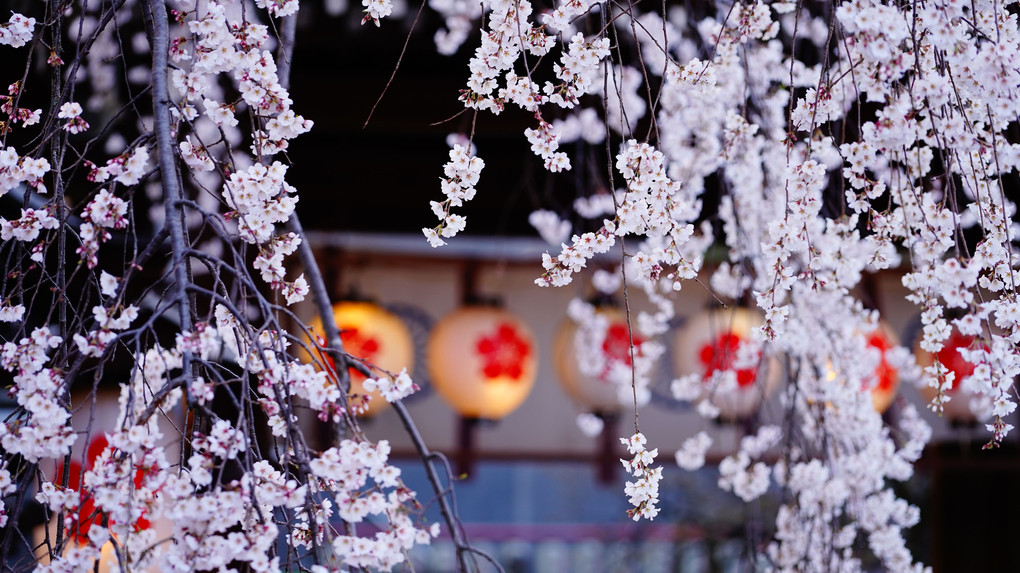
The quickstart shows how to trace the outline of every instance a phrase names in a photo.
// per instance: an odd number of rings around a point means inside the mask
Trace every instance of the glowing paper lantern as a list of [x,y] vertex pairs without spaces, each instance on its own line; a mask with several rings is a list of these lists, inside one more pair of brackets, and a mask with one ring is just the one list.
[[[963,422],[972,422],[977,420],[977,416],[970,407],[970,402],[975,398],[981,396],[962,389],[961,384],[963,379],[973,374],[976,366],[962,357],[959,350],[971,348],[976,337],[962,334],[955,328],[941,350],[935,355],[922,349],[918,340],[915,344],[915,353],[920,367],[925,368],[933,364],[936,355],[940,363],[955,374],[952,387],[946,392],[950,396],[950,401],[943,404],[943,415],[952,421]],[[920,388],[919,392],[925,399],[927,403],[931,403],[937,393],[936,389],[926,385]]]
[[[109,525],[110,516],[97,507],[89,486],[82,483],[84,474],[93,468],[109,443],[106,433],[116,431],[119,409],[119,391],[104,386],[90,391],[73,390],[71,394],[72,427],[79,430],[89,428],[88,439],[79,439],[73,446],[67,468],[67,487],[74,492],[75,507],[64,513],[65,520],[62,524],[64,535],[68,541],[63,551],[64,556],[89,543],[88,534],[92,527]],[[48,522],[36,526],[32,534],[36,544],[35,556],[39,565],[49,565],[49,554],[45,539],[54,540],[60,523],[52,513]],[[150,522],[148,513],[143,509],[137,519],[132,522],[130,531],[154,530],[156,539],[167,539],[171,534],[170,522],[164,519]],[[98,562],[98,573],[107,573],[120,570],[113,541],[124,543],[114,535],[112,540],[101,546]],[[183,425],[182,411],[179,404],[159,415],[159,425],[165,436]],[[139,488],[156,473],[156,467],[146,467],[140,464],[135,465],[130,480],[123,486]],[[64,460],[60,459],[51,465],[44,461],[45,475],[55,485],[63,484]],[[170,459],[176,459],[175,446],[167,449]],[[94,563],[80,570],[93,571],[96,567]]]
[[[339,329],[344,351],[371,365],[396,374],[404,368],[412,371],[414,360],[414,344],[409,330],[400,318],[375,303],[360,301],[341,301],[333,306],[334,318]],[[372,416],[385,408],[388,404],[377,389],[368,394],[362,386],[365,376],[351,367],[349,373],[351,383],[349,396],[370,396],[366,405],[362,400],[355,400],[353,405],[365,405],[362,415]],[[325,333],[320,320],[316,318],[309,325],[310,329],[318,339],[320,346],[325,344]],[[320,358],[332,368],[334,367],[332,359],[324,354]]]
[[[748,364],[737,364],[738,355],[742,346],[752,342],[752,332],[764,322],[757,313],[744,308],[734,308],[701,312],[689,318],[674,339],[674,365],[678,376],[699,375],[705,384],[703,399],[710,399],[713,405],[720,409],[720,417],[731,420],[749,418],[756,410],[763,399],[774,393],[779,383],[779,368],[770,360],[760,365],[761,356],[759,351],[755,360]],[[736,388],[712,388],[711,383],[716,372],[732,371],[736,381]]]
[[878,349],[881,353],[880,360],[874,371],[875,383],[871,390],[873,405],[877,412],[884,413],[893,402],[899,387],[899,375],[897,369],[891,366],[887,360],[886,355],[888,350],[899,344],[898,338],[895,334],[884,322],[880,322],[880,327],[868,335],[867,343],[870,347]]
[[[79,493],[81,503],[78,510],[77,518],[68,530],[68,534],[72,536],[77,543],[83,545],[88,543],[88,532],[92,525],[102,522],[103,516],[96,508],[93,497],[87,490],[81,487],[83,472],[91,470],[95,461],[108,446],[108,441],[103,433],[93,438],[89,444],[86,455],[86,465],[84,469],[78,460],[72,459],[68,469],[68,487]],[[138,466],[134,478],[134,488],[141,488],[148,471]],[[133,526],[136,531],[144,530],[150,528],[150,522],[146,519],[144,510]],[[62,476],[63,472],[62,463],[58,468],[55,476]]]
[[[862,385],[862,392],[870,382],[874,384],[871,388],[871,396],[874,409],[880,413],[884,413],[892,403],[895,398],[899,385],[899,377],[898,370],[889,363],[886,355],[889,350],[900,343],[898,338],[884,321],[880,321],[878,328],[867,335],[866,344],[871,348],[877,349],[880,353],[879,362],[873,372],[873,379],[866,380]],[[845,383],[844,379],[833,368],[831,364],[828,366],[827,381],[832,382]]]
[[472,306],[460,308],[439,321],[430,335],[427,352],[430,377],[437,392],[463,417],[496,420],[501,419],[520,405],[530,393],[536,377],[537,349],[529,328],[514,315],[501,308]]
[[[611,378],[611,371],[620,366],[630,368],[632,364],[630,348],[631,336],[622,310],[610,307],[602,307],[596,312],[609,322],[600,346],[589,350],[599,355],[594,357],[595,364],[590,364],[586,373],[579,362],[581,358],[576,344],[584,342],[578,340],[579,325],[569,318],[562,323],[553,341],[554,363],[561,385],[573,399],[590,411],[602,413],[612,413],[622,409],[618,388]],[[636,354],[641,355],[638,346],[645,340],[635,334],[633,339]],[[592,366],[598,371],[592,372]]]

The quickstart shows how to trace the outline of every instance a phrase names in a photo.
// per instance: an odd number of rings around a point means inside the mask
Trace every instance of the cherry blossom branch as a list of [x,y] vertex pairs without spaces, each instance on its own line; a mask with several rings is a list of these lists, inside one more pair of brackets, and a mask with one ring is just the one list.
[[[457,556],[460,570],[464,572],[472,570],[467,559],[469,553],[480,554],[496,566],[500,572],[504,570],[493,559],[483,552],[471,546],[467,539],[461,523],[454,510],[448,497],[453,495],[452,487],[443,487],[442,482],[433,464],[433,457],[437,454],[430,451],[403,403],[399,401],[391,403],[397,413],[405,430],[412,441],[425,470],[440,508],[441,514],[448,527],[457,552]],[[447,481],[452,484],[452,474],[447,466]]]
[[182,328],[190,331],[192,327],[192,312],[186,289],[190,281],[187,264],[183,255],[187,245],[181,187],[175,157],[175,146],[171,130],[170,107],[171,102],[168,84],[169,65],[168,58],[169,43],[166,6],[161,0],[143,0],[144,13],[151,32],[152,58],[152,88],[154,123],[156,138],[157,156],[166,208],[166,223],[170,231],[171,248],[177,301]]

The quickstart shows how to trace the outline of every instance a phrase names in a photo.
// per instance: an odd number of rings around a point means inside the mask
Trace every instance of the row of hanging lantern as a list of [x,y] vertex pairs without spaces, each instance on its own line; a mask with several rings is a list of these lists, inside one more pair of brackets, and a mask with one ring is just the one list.
[[[776,358],[763,358],[760,348],[753,340],[753,331],[763,324],[760,315],[749,309],[738,307],[730,309],[707,310],[692,315],[674,336],[672,368],[678,377],[692,377],[700,382],[698,394],[690,397],[695,402],[707,399],[718,410],[720,419],[731,421],[743,420],[752,417],[762,402],[772,396],[779,388],[783,374]],[[601,413],[618,411],[626,404],[604,372],[600,375],[584,374],[578,359],[578,324],[569,320],[559,331],[555,344],[557,372],[566,390],[582,407]],[[883,412],[891,405],[898,386],[897,372],[889,364],[883,353],[896,344],[895,336],[887,327],[870,334],[866,343],[881,352],[880,362],[875,372],[876,383],[871,393],[876,410]],[[604,364],[615,360],[630,367],[630,359],[625,353],[629,350],[630,336],[622,312],[612,307],[602,307],[597,312],[609,318],[602,348]],[[634,337],[634,345],[640,345],[640,337]]]
[[[438,394],[464,418],[499,420],[520,406],[530,393],[536,378],[538,349],[529,327],[511,312],[496,305],[465,305],[446,316],[431,329],[425,351],[430,382]],[[758,312],[744,308],[705,310],[688,318],[673,338],[672,367],[678,377],[693,376],[703,381],[702,394],[695,399],[712,401],[722,419],[737,420],[752,417],[762,402],[779,390],[783,370],[774,358],[763,358],[752,342],[752,333],[762,322]],[[552,346],[555,371],[566,393],[584,409],[606,415],[620,411],[626,403],[611,376],[614,368],[631,368],[630,343],[640,348],[642,337],[631,334],[622,311],[609,305],[597,309],[605,329],[593,351],[601,356],[586,356],[578,352],[579,325],[568,318],[558,329]],[[401,319],[378,304],[362,301],[343,301],[332,307],[345,350],[355,357],[388,372],[411,371],[415,360],[415,345],[410,332]],[[970,396],[959,391],[960,381],[975,369],[957,350],[971,346],[973,338],[954,332],[937,358],[956,376],[945,414],[952,421],[971,421]],[[881,352],[871,393],[875,409],[883,413],[892,403],[899,387],[899,375],[884,354],[899,343],[894,332],[884,324],[867,336],[867,345]],[[366,393],[361,385],[365,377],[351,368],[351,392],[363,415],[371,416],[386,408],[386,401],[376,392]],[[930,365],[935,357],[915,346],[914,351],[921,368]],[[718,374],[730,372],[728,387],[717,387]],[[316,319],[310,329],[321,338],[322,326]],[[930,400],[935,391],[926,387],[920,393]]]
[[[507,310],[495,305],[463,306],[445,317],[431,329],[425,353],[431,385],[458,413],[467,418],[499,420],[514,410],[526,399],[534,384],[537,371],[537,350],[532,333],[525,323]],[[345,352],[380,371],[395,374],[406,368],[411,373],[415,362],[415,344],[410,331],[396,314],[373,302],[361,301],[340,301],[333,306],[333,313]],[[363,386],[366,377],[354,368],[350,368],[350,394],[352,405],[360,415],[370,417],[385,409],[387,403],[377,390],[366,392]],[[325,342],[321,321],[316,317],[308,327],[320,348]],[[323,353],[318,362],[333,369],[332,360]]]
[[[752,332],[763,323],[759,314],[744,307],[730,310],[704,311],[693,316],[677,334],[674,347],[674,368],[678,375],[698,374],[708,383],[715,371],[733,369],[733,362],[739,354],[739,346],[750,340]],[[981,397],[963,389],[961,382],[975,371],[975,366],[964,358],[960,351],[974,346],[975,337],[962,334],[954,329],[937,355],[924,351],[916,340],[912,349],[920,369],[930,367],[936,359],[953,374],[953,384],[947,392],[951,400],[944,405],[944,416],[953,423],[973,423],[978,418],[972,403]],[[702,399],[709,399],[720,411],[720,418],[736,420],[752,416],[763,400],[773,395],[779,388],[782,373],[775,359],[769,359],[754,368],[735,368],[737,387],[726,392],[713,393],[710,384],[706,384]],[[867,346],[879,352],[879,361],[875,367],[870,392],[875,411],[883,414],[893,404],[899,389],[900,375],[886,354],[900,343],[899,338],[883,320],[879,326],[865,337]],[[924,385],[918,391],[928,404],[935,398],[936,389]],[[829,379],[838,379],[838,373],[830,372]]]

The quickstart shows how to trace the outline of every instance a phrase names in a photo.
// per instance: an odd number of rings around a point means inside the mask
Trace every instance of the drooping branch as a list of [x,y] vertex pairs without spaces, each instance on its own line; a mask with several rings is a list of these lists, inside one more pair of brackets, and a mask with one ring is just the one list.
[[192,311],[186,288],[190,281],[184,254],[188,247],[182,189],[177,167],[174,140],[172,133],[168,76],[169,72],[168,52],[169,48],[169,36],[166,6],[161,0],[144,0],[144,12],[150,33],[152,50],[152,95],[156,151],[165,203],[166,224],[170,231],[172,264],[175,283],[175,300],[179,308],[182,330],[192,331]]
[[[430,451],[406,408],[402,402],[396,401],[393,405],[420,458],[439,505],[441,514],[449,529],[457,552],[458,563],[462,571],[470,571],[468,557],[470,553],[480,553],[484,556],[489,557],[471,546],[449,499],[452,494],[452,486],[444,488],[439,474],[435,468],[433,459],[436,454]],[[447,481],[452,483],[450,472],[447,467]],[[490,557],[490,561],[500,567]]]
[[[344,352],[338,326],[334,316],[323,276],[306,236],[298,215],[295,211],[288,220],[288,229],[300,238],[298,252],[320,320],[326,335],[327,350],[334,361],[336,374],[341,386],[340,400],[349,425],[357,422],[350,417],[347,396],[350,383],[348,367],[353,367],[362,371],[367,377],[372,375],[361,362],[348,360]],[[457,551],[458,563],[461,571],[471,571],[469,554],[481,552],[471,546],[465,535],[461,524],[451,504],[452,486],[444,487],[433,461],[434,453],[430,451],[415,423],[402,402],[398,401],[392,404],[407,433],[411,438],[428,477],[443,518],[449,530]],[[285,88],[288,84],[291,58],[293,53],[296,15],[283,18],[280,41],[278,79]],[[501,567],[487,555],[482,554],[501,571]],[[452,483],[452,476],[447,475],[447,481]]]

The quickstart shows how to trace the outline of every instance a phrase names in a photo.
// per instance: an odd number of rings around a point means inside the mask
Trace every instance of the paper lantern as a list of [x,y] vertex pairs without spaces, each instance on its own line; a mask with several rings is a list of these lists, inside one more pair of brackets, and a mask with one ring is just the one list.
[[[867,388],[868,384],[874,384],[871,388],[871,398],[874,409],[880,413],[884,413],[892,403],[895,398],[899,385],[899,379],[898,370],[890,365],[886,356],[888,350],[899,344],[898,338],[884,321],[879,321],[879,327],[867,335],[866,340],[868,347],[877,349],[880,353],[879,362],[873,372],[873,379],[865,380],[862,384],[862,391]],[[826,381],[844,384],[845,380],[829,363]]]
[[430,377],[437,392],[463,417],[496,420],[501,419],[520,405],[530,393],[536,377],[537,349],[531,331],[521,320],[502,308],[471,306],[460,308],[439,321],[430,336],[427,352]]
[[[965,335],[954,329],[942,349],[935,355],[921,348],[919,339],[913,347],[920,367],[925,368],[934,363],[934,358],[937,354],[939,362],[955,375],[952,387],[946,392],[950,398],[949,402],[943,404],[943,415],[951,421],[962,422],[973,422],[977,420],[977,416],[972,410],[969,404],[972,400],[983,396],[962,389],[961,384],[963,379],[973,374],[976,366],[962,357],[959,350],[972,347],[975,340],[974,336]],[[929,405],[937,394],[936,389],[926,385],[918,389],[920,393],[924,398]]]
[[[68,530],[68,534],[73,537],[75,542],[79,544],[88,544],[88,532],[92,525],[102,522],[103,516],[96,508],[93,497],[87,490],[81,488],[83,473],[93,468],[93,464],[108,446],[108,440],[104,434],[99,434],[90,441],[87,450],[85,460],[86,464],[84,468],[78,460],[71,459],[68,469],[68,487],[74,491],[79,492],[81,503],[78,509],[76,519]],[[141,488],[144,478],[150,473],[139,466],[134,475],[134,488]],[[136,531],[148,529],[151,525],[143,511],[141,517],[132,525]],[[54,477],[63,475],[63,465],[59,464]],[[54,479],[58,484],[60,480]]]
[[[735,308],[700,312],[689,318],[674,338],[674,365],[678,376],[698,375],[706,383],[702,399],[708,399],[719,409],[721,418],[732,420],[748,418],[755,412],[763,399],[773,394],[779,385],[779,369],[772,359],[761,365],[760,351],[757,360],[737,368],[738,353],[744,344],[752,343],[752,332],[763,323],[758,313],[745,308]],[[736,381],[736,388],[710,387],[715,372],[732,371]]]
[[[334,319],[339,329],[341,341],[345,352],[364,361],[370,365],[397,374],[405,367],[409,372],[413,369],[414,357],[414,343],[409,330],[400,318],[375,303],[363,301],[342,301],[332,306]],[[364,406],[361,415],[372,416],[385,409],[388,404],[377,389],[368,394],[363,387],[365,376],[353,368],[349,368],[350,385],[349,396],[353,397],[352,406]],[[310,331],[317,337],[319,345],[325,345],[325,332],[318,317],[309,324]],[[319,358],[333,369],[333,360],[323,352]],[[365,404],[364,396],[370,397]]]
[[[578,339],[579,324],[568,318],[560,326],[553,341],[554,365],[559,379],[567,394],[590,412],[613,413],[621,410],[623,406],[618,388],[611,378],[612,369],[622,366],[629,369],[632,364],[630,348],[631,336],[624,313],[619,309],[611,307],[600,307],[596,313],[608,322],[600,345],[591,349],[580,349],[576,346],[585,342]],[[585,351],[595,353],[585,370],[579,361]],[[644,338],[634,334],[635,354],[640,355],[638,348]]]
[[880,360],[874,371],[875,383],[871,390],[873,406],[877,412],[884,413],[892,403],[895,398],[899,385],[899,375],[897,370],[888,363],[886,356],[887,351],[900,343],[898,338],[885,322],[881,321],[878,328],[867,336],[867,343],[869,347],[878,349],[881,353]]
[[[72,447],[67,472],[67,488],[75,492],[76,507],[64,513],[65,521],[60,524],[52,513],[48,522],[36,526],[32,534],[36,544],[35,556],[40,566],[49,564],[49,554],[45,541],[48,537],[51,541],[55,539],[58,525],[62,525],[66,542],[63,555],[89,543],[88,534],[93,525],[108,525],[109,515],[99,511],[88,486],[83,483],[84,473],[92,469],[109,443],[108,434],[118,430],[120,390],[103,386],[83,392],[79,387],[71,391],[71,425],[82,438],[76,441]],[[132,531],[153,530],[157,539],[169,539],[172,533],[171,521],[162,518],[150,521],[151,516],[144,509],[131,526]],[[171,408],[163,409],[155,415],[163,435],[170,435],[185,424],[184,410],[179,402]],[[101,573],[120,571],[113,541],[108,541],[100,549],[97,570]],[[43,461],[40,465],[45,477],[56,485],[63,483],[64,459]],[[155,467],[134,466],[130,481],[122,482],[122,487],[141,488],[146,480],[155,474]],[[176,443],[165,447],[168,459],[178,459],[180,444]],[[79,570],[92,571],[97,568],[95,562]]]

